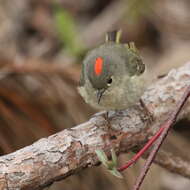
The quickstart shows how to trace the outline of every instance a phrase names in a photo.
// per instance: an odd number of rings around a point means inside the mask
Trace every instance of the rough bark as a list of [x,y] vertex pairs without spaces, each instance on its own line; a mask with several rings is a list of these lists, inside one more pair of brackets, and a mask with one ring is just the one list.
[[[88,121],[73,128],[64,130],[47,138],[42,139],[29,146],[10,154],[0,157],[0,190],[27,190],[41,189],[57,180],[63,179],[75,173],[84,168],[93,166],[98,164],[98,160],[95,154],[95,149],[102,149],[109,155],[111,147],[114,148],[118,154],[122,152],[127,152],[131,150],[135,147],[144,143],[156,132],[162,123],[166,120],[187,87],[190,83],[190,62],[178,69],[174,69],[165,77],[160,79],[148,88],[142,97],[142,99],[146,106],[153,115],[153,120],[151,121],[147,114],[140,105],[138,105],[120,112],[110,112],[108,122],[105,118],[104,113],[100,113],[94,116]],[[162,153],[157,158],[157,162],[164,167],[170,170],[190,178],[190,163],[181,161],[174,157],[175,163],[172,159],[172,156]],[[190,101],[188,101],[181,113],[179,118],[187,118],[190,113]]]

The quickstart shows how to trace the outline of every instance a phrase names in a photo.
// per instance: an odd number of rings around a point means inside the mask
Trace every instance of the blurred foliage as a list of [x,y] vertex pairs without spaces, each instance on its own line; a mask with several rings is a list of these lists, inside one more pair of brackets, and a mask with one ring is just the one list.
[[83,53],[84,48],[80,40],[79,36],[79,32],[77,32],[76,25],[74,19],[69,12],[65,9],[59,4],[58,3],[54,5],[54,15],[56,28],[58,33],[58,37],[61,42],[64,46],[64,50],[69,52],[70,53],[74,55],[72,56],[77,56],[81,54],[82,51]]

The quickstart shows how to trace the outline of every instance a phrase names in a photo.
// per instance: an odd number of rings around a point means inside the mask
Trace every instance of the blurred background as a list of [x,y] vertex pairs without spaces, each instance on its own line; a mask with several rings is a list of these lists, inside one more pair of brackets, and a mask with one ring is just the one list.
[[[30,144],[43,137],[48,136],[66,128],[72,127],[87,120],[96,111],[84,103],[76,89],[80,74],[80,69],[83,58],[88,50],[97,46],[104,42],[105,32],[115,29],[122,29],[122,42],[134,41],[142,56],[145,63],[155,78],[159,75],[165,74],[172,68],[178,67],[190,60],[190,0],[160,0],[156,1],[146,0],[31,0],[0,0],[0,155],[6,154]],[[130,190],[144,162],[140,160],[124,173],[124,180],[117,179],[109,174],[103,167],[92,168],[82,171],[78,174],[67,179],[53,184],[46,190],[58,190],[62,189],[69,190],[102,190],[106,189],[115,190]],[[182,177],[170,173],[154,164],[143,185],[142,190],[185,190],[190,189],[190,181]],[[190,137],[189,122],[185,120],[177,123],[166,142],[164,148],[186,159],[190,159],[190,155],[187,153],[190,145]],[[132,156],[132,153],[120,156],[120,165]]]

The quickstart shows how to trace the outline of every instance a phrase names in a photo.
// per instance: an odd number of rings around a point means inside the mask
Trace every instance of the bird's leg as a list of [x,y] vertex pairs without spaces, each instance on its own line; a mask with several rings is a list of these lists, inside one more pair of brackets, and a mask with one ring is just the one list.
[[148,119],[151,123],[153,120],[153,115],[149,110],[142,99],[140,97],[139,103],[140,101],[141,108],[142,106],[144,113],[145,111],[145,115],[149,118]]
[[113,115],[115,112],[112,110],[108,110],[110,111],[106,110],[103,115],[104,118],[107,122],[108,129],[111,130],[111,119]]
[[108,121],[109,121],[109,111],[106,111],[105,115],[103,116],[105,116],[105,120]]

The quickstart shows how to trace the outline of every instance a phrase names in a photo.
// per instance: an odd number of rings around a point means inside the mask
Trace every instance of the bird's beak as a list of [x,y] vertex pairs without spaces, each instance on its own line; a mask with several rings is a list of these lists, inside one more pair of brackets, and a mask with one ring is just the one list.
[[102,96],[105,91],[105,89],[101,89],[97,91],[97,96],[98,104],[99,104]]

